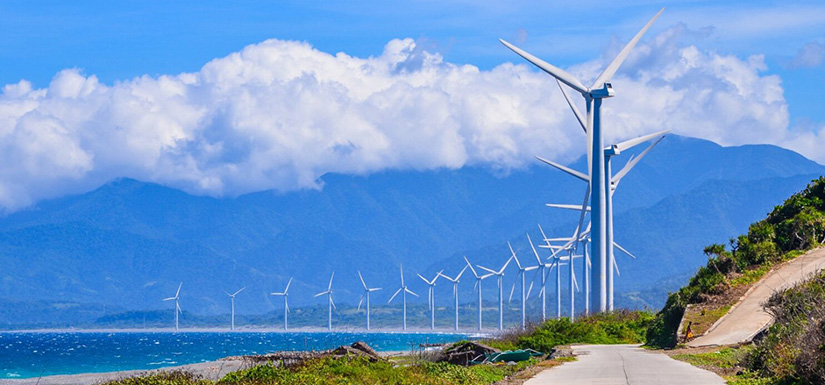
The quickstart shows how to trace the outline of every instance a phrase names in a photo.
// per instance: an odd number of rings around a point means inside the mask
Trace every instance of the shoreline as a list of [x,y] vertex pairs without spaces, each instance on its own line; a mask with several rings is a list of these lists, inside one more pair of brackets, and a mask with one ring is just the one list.
[[[232,372],[248,368],[243,356],[231,356],[212,361],[150,369],[141,369],[110,372],[93,372],[70,374],[59,374],[36,377],[20,378],[8,378],[0,379],[0,385],[77,385],[96,384],[128,378],[181,370],[189,372],[215,382]],[[395,350],[378,352],[383,358],[405,354],[409,352]]]
[[427,328],[410,328],[406,331],[392,328],[378,328],[367,331],[363,329],[336,329],[330,330],[323,328],[306,327],[286,330],[275,328],[239,328],[235,330],[231,330],[224,328],[186,328],[175,331],[174,328],[112,328],[55,328],[4,330],[0,330],[0,333],[123,333],[300,333],[368,334],[425,334],[448,335],[465,335],[475,338],[480,338],[493,336],[499,332],[498,330],[485,330],[481,331],[475,330],[431,330]]

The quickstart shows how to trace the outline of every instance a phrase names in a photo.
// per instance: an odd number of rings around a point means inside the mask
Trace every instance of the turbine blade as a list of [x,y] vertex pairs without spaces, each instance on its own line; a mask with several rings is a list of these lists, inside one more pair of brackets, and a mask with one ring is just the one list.
[[223,292],[227,295],[231,297],[234,295],[227,292],[228,291],[223,290]]
[[332,272],[328,287],[328,291],[331,291],[331,289],[334,277],[335,272]]
[[[544,205],[546,205],[546,207],[558,208],[572,210],[579,211],[583,210],[581,205],[567,204],[557,204],[549,203]],[[586,206],[585,208],[587,212],[591,211],[591,210],[590,206]]]
[[359,300],[359,302],[357,306],[357,311],[360,311],[360,309],[364,299],[364,295],[362,295]]
[[596,80],[595,80],[591,89],[601,88],[604,83],[609,81],[638,42],[664,10],[663,8],[653,16],[650,20],[628,43],[620,52]]
[[477,278],[479,278],[479,276],[476,271],[472,266],[472,265],[469,261],[465,255],[464,258],[464,259],[466,263],[467,267],[469,267],[473,275]]
[[313,297],[318,297],[326,294],[330,292],[328,291],[323,291],[325,292],[321,292],[314,295]]
[[634,259],[636,259],[636,257],[631,253],[616,242],[613,242],[613,245],[618,249],[629,256]]
[[465,271],[467,270],[468,266],[465,265],[464,267],[455,278],[453,282],[458,282]]
[[615,258],[612,258],[612,264],[615,270],[617,275],[620,276],[620,273],[617,262],[616,262]]
[[620,153],[625,151],[639,144],[650,141],[654,139],[659,136],[662,136],[670,132],[670,130],[666,129],[632,139],[628,140],[612,146],[616,153]]
[[419,297],[418,295],[409,289],[405,288],[405,291],[410,294],[414,296]]
[[495,273],[497,272],[489,268],[482,266],[478,265],[479,268],[491,273]]
[[512,298],[514,291],[515,288],[518,281],[518,277],[522,274],[521,271],[517,274],[516,279],[511,287],[511,290],[508,299],[508,303],[512,302]]
[[498,40],[503,44],[516,53],[565,84],[583,94],[587,94],[589,91],[582,83],[571,74],[542,60],[502,39]]
[[431,283],[428,280],[421,275],[419,274],[416,275],[422,280],[429,285]]
[[365,290],[367,289],[367,286],[364,280],[360,271],[358,271],[358,275],[361,282]]
[[402,287],[405,286],[404,279],[403,269],[403,265],[400,265],[400,271],[401,281],[401,285]]
[[167,301],[174,300],[177,298],[173,297],[168,297],[170,298],[166,298],[161,301]]
[[630,160],[617,174],[613,176],[611,180],[614,184],[618,184],[621,180],[647,153],[655,146],[664,139],[664,135],[651,144],[641,153],[636,157]]
[[331,295],[331,293],[329,297],[329,302],[332,306],[333,309],[337,310],[337,308]]
[[512,257],[510,258],[509,258],[499,271],[498,274],[503,274],[504,271],[512,260],[514,258]]
[[246,288],[244,287],[240,289],[233,294],[233,297],[240,293],[241,292]]
[[182,281],[179,285],[179,286],[176,293],[175,298],[178,298],[181,290],[182,285]]
[[588,182],[589,180],[589,176],[583,173],[549,160],[543,158],[538,156],[536,156],[537,159],[570,175],[583,181]]
[[565,99],[572,110],[577,120],[586,134],[587,131],[586,122],[586,118],[582,115],[580,111],[576,106],[558,79],[555,79]]
[[403,288],[399,288],[390,298],[388,301],[388,304],[400,293]]
[[527,238],[532,250],[538,264],[541,264],[541,259],[535,247],[529,234],[528,232],[527,234]]
[[286,294],[288,291],[292,281],[293,281],[293,280],[292,276],[289,280],[283,293]]

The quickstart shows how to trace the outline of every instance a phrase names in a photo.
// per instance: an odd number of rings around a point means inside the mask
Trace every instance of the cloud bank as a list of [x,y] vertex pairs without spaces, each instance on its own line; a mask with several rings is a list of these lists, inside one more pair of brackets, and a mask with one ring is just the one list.
[[[25,80],[3,87],[0,105],[0,206],[10,212],[43,199],[86,190],[116,177],[129,177],[180,188],[191,193],[221,196],[271,189],[282,191],[319,187],[318,177],[329,172],[366,174],[387,169],[426,169],[483,165],[502,171],[525,166],[537,155],[568,161],[584,153],[584,137],[550,75],[537,72],[514,55],[513,61],[484,72],[473,66],[448,63],[438,53],[425,51],[409,38],[389,41],[379,56],[364,58],[321,52],[306,43],[273,39],[249,46],[240,51],[207,63],[198,72],[136,78],[107,85],[75,68],[58,72],[47,88],[35,89]],[[679,134],[706,138],[723,144],[766,143],[789,145],[823,161],[823,155],[811,153],[809,145],[789,129],[788,111],[779,77],[763,74],[767,68],[761,55],[742,59],[678,44],[684,27],[677,25],[638,47],[613,82],[618,96],[604,103],[609,141],[667,128]],[[587,84],[620,47],[618,41],[602,58],[570,69]]]

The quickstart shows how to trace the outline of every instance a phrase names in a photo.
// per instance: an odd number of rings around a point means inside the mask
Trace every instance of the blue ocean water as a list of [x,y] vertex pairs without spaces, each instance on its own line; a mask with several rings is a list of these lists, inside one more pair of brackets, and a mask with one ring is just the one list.
[[398,351],[409,350],[412,344],[427,343],[445,343],[467,338],[465,334],[401,333],[324,333],[242,332],[117,332],[109,333],[87,332],[0,332],[0,378],[26,378],[53,375],[152,369],[216,360],[227,356],[268,353],[277,351],[300,350],[319,350],[332,348],[357,341],[364,341],[379,351]]

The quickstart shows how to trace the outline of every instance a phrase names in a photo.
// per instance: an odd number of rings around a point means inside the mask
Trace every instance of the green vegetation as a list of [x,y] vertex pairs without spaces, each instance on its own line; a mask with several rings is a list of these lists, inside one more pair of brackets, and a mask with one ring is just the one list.
[[[371,362],[367,358],[349,357],[345,358],[328,358],[311,360],[296,368],[287,369],[268,364],[260,365],[228,374],[217,383],[231,385],[256,385],[260,384],[275,385],[378,384],[413,385],[485,385],[498,381],[536,362],[528,361],[513,365],[479,365],[466,367],[442,363],[421,362],[402,366],[387,361]],[[203,385],[213,383],[184,372],[166,372],[161,374],[125,379],[106,383],[105,385]]]
[[317,384],[396,384],[400,385],[427,384],[487,384],[497,381],[527,366],[530,362],[524,362],[517,365],[479,365],[467,367],[441,363],[422,362],[406,366],[397,366],[390,362],[370,362],[363,358],[343,359],[328,358],[312,361],[295,369],[284,369],[269,365],[263,365],[229,374],[220,381],[221,384],[283,384],[288,385]]
[[755,348],[745,361],[749,369],[763,376],[791,383],[812,384],[821,384],[825,382],[825,272],[821,272],[805,282],[785,291],[774,294],[765,305],[765,310],[774,317],[775,322],[769,329],[764,339],[756,343]]
[[557,346],[576,343],[599,344],[613,344],[640,343],[644,342],[646,331],[654,319],[654,315],[647,311],[635,311],[619,310],[611,313],[602,313],[579,318],[573,323],[567,318],[550,320],[523,331],[514,331],[495,340],[487,341],[489,345],[502,349],[528,348],[547,353]]
[[[715,296],[723,295],[733,287],[752,284],[769,271],[772,265],[794,258],[806,251],[821,245],[825,239],[825,176],[813,181],[804,191],[793,195],[781,205],[776,207],[765,219],[751,225],[747,234],[730,240],[729,245],[715,244],[707,247],[703,250],[708,257],[708,263],[698,271],[685,287],[674,293],[670,294],[664,307],[657,315],[646,337],[648,345],[656,347],[672,347],[676,345],[676,330],[688,304],[700,304]],[[720,304],[727,307],[729,302]]]
[[762,376],[758,373],[743,367],[743,363],[747,361],[748,357],[753,354],[754,346],[745,346],[743,347],[726,347],[719,350],[699,353],[683,353],[671,355],[673,358],[687,362],[691,364],[714,372],[722,376],[731,385],[795,385],[800,383],[791,381]]

